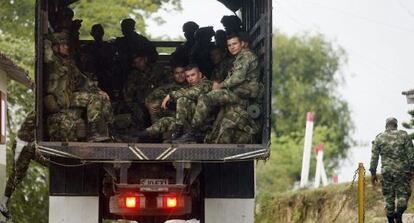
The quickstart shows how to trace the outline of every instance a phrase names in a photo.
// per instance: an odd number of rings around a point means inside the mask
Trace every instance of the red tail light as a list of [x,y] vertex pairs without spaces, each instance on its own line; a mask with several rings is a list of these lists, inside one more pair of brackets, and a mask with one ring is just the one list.
[[127,196],[125,199],[125,207],[128,208],[137,208],[139,203],[139,198],[137,197],[131,196],[133,197]]
[[173,196],[168,196],[170,197],[164,197],[165,207],[169,208],[173,208],[177,207],[177,197]]
[[125,195],[123,196],[119,196],[118,198],[118,202],[119,208],[126,208],[130,209],[143,208],[145,207],[145,197],[136,195]]

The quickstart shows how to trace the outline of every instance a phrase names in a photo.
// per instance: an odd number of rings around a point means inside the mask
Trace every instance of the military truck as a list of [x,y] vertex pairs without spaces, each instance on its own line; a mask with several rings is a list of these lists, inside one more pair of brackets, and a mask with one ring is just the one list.
[[[271,83],[272,39],[272,0],[218,0],[241,18],[245,30],[252,40],[250,47],[259,56],[261,77],[265,87],[263,102],[260,109],[261,131],[256,135],[254,144],[192,144],[117,142],[92,143],[88,142],[59,142],[49,140],[45,130],[44,91],[45,72],[44,61],[44,36],[50,33],[50,24],[53,24],[59,9],[69,6],[79,0],[36,0],[36,106],[37,122],[36,137],[38,148],[53,161],[49,167],[50,174],[49,201],[49,222],[77,222],[90,223],[101,222],[106,219],[127,219],[143,222],[164,222],[170,219],[196,219],[206,223],[254,222],[255,181],[255,160],[268,158],[270,151]],[[158,47],[175,47],[182,43],[171,41],[152,41]],[[170,54],[160,55],[158,63],[168,61]]]

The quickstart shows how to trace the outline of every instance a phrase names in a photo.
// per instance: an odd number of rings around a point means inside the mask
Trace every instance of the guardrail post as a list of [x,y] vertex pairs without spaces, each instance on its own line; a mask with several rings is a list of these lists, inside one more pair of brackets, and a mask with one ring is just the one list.
[[365,169],[363,165],[363,163],[359,163],[358,172],[358,223],[364,223],[365,218],[364,220],[365,206],[364,208],[365,200]]

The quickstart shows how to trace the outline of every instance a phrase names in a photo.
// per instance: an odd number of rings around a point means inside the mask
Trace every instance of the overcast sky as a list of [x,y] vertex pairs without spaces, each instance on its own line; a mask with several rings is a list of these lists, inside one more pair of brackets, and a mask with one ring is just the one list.
[[[414,1],[410,0],[281,0],[273,2],[273,24],[275,28],[289,35],[293,35],[304,32],[323,34],[326,39],[344,48],[348,56],[348,63],[341,68],[345,79],[345,84],[339,88],[339,93],[344,99],[349,102],[356,128],[354,135],[354,139],[364,144],[350,151],[349,160],[340,171],[343,176],[341,180],[350,180],[350,169],[354,168],[357,162],[364,161],[367,169],[370,156],[370,142],[378,133],[384,129],[385,119],[390,116],[394,116],[400,121],[409,120],[408,110],[414,108],[414,105],[407,105],[405,97],[401,95],[401,91],[414,88]],[[232,14],[218,1],[182,0],[184,10],[180,13],[161,13],[168,23],[161,26],[148,26],[149,33],[155,36],[161,36],[167,32],[169,36],[175,37],[181,35],[181,26],[185,21],[192,20],[203,26],[212,25],[216,28],[221,28],[220,19],[224,14]]]

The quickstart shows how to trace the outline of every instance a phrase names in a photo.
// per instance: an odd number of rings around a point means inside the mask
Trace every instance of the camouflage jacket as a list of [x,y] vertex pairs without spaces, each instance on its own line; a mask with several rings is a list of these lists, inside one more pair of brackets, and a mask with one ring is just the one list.
[[198,97],[202,94],[204,94],[212,90],[212,82],[209,80],[205,78],[203,78],[198,84],[174,91],[173,91],[169,94],[172,99],[175,100],[176,100],[181,97],[185,97],[192,100],[197,100]]
[[65,109],[70,107],[70,101],[72,97],[72,93],[76,91],[80,91],[95,92],[99,90],[96,84],[83,74],[77,67],[72,59],[59,56],[53,53],[52,49],[47,47],[51,47],[49,42],[45,41],[45,56],[46,86],[46,94],[53,96],[54,99],[60,109]]
[[147,103],[152,102],[157,100],[161,100],[172,91],[176,91],[183,88],[185,88],[188,86],[185,83],[181,84],[174,82],[175,83],[166,84],[159,87],[155,89],[146,97],[145,102]]
[[258,82],[259,77],[259,73],[258,58],[252,51],[248,49],[244,49],[236,55],[233,63],[225,79],[222,83],[224,87],[229,89],[235,92],[244,97],[256,97],[258,93],[259,89]]
[[212,72],[211,79],[213,81],[223,82],[226,79],[228,72],[231,68],[233,62],[233,58],[225,58],[218,66],[214,68]]
[[127,103],[132,103],[136,102],[140,103],[144,103],[145,98],[149,93],[152,89],[152,86],[148,83],[149,81],[149,74],[134,69],[129,73],[126,84],[124,88],[124,98]]
[[414,150],[412,141],[406,132],[401,130],[386,130],[386,131],[377,135],[375,140],[372,143],[372,155],[371,159],[370,168],[371,173],[376,173],[376,169],[378,164],[379,156],[381,156],[382,164],[381,170],[382,174],[387,173],[407,173],[414,170]]

